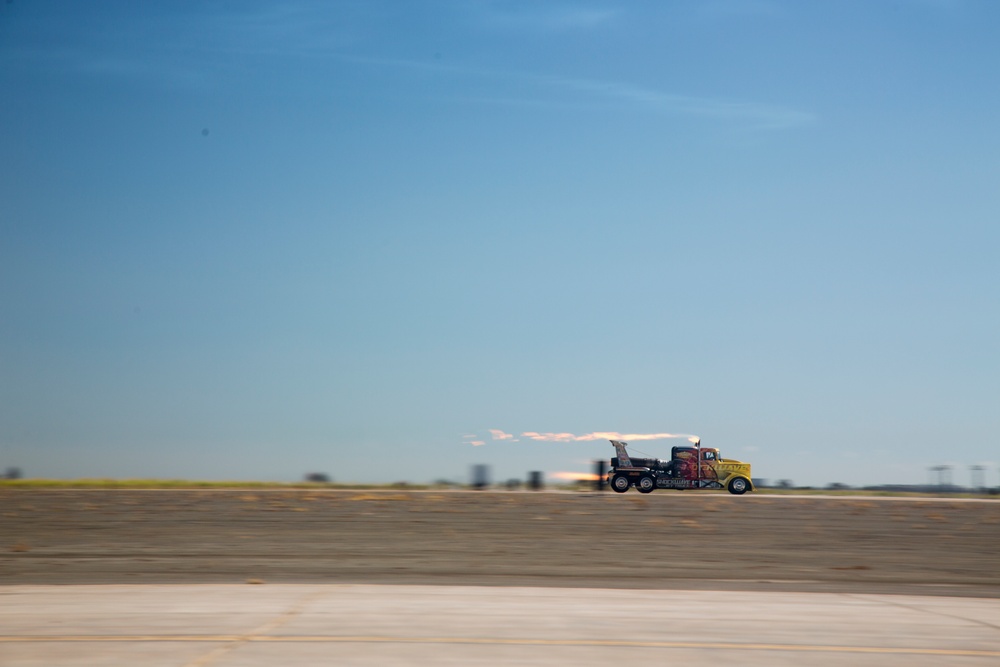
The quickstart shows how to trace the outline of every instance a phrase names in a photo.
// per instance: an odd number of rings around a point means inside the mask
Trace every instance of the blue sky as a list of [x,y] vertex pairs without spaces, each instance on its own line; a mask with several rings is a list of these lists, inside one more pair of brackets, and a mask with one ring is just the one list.
[[[729,456],[752,462],[755,476],[814,484],[924,483],[930,465],[953,463],[955,481],[968,483],[968,465],[989,464],[988,483],[998,484],[1000,413],[1000,124],[1000,4],[983,1],[454,2],[92,3],[12,1],[0,7],[0,467],[19,466],[31,477],[166,477],[293,480],[320,470],[340,481],[466,480],[471,463],[489,463],[499,480],[540,471],[581,471],[613,450],[605,441],[538,442],[520,433],[694,433]],[[636,444],[641,451],[664,456],[674,441]],[[490,428],[516,436],[495,441]]]

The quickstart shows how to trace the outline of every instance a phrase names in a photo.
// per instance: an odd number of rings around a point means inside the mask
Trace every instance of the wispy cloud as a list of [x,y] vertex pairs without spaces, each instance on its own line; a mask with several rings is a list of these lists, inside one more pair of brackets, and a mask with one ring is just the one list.
[[554,32],[594,28],[610,21],[619,13],[615,10],[602,7],[587,7],[577,3],[560,3],[541,2],[515,3],[481,2],[466,4],[466,10],[470,12],[474,22],[481,27],[509,31]]
[[493,440],[511,440],[515,437],[513,434],[505,433],[504,431],[497,429],[489,429],[489,432]]
[[490,104],[533,106],[560,106],[617,105],[625,108],[734,122],[742,122],[761,129],[779,129],[811,124],[818,120],[815,114],[786,107],[752,101],[684,95],[626,82],[500,70],[425,61],[360,56],[343,54],[335,57],[348,62],[389,68],[406,69],[458,79],[493,82],[492,90],[497,91],[505,84],[516,90],[516,96],[494,94],[463,98]]
[[200,86],[219,73],[256,72],[254,58],[293,57],[312,57],[350,47],[356,40],[356,25],[363,22],[366,11],[352,11],[348,5],[328,7],[321,3],[299,1],[276,4],[247,4],[235,10],[207,7],[146,12],[143,8],[120,11],[113,21],[102,20],[97,13],[81,13],[77,21],[67,18],[42,23],[37,19],[36,32],[53,34],[56,39],[17,49],[22,59],[49,63],[86,74],[136,79],[145,83],[154,82]]
[[[433,76],[443,85],[420,88],[442,98],[480,104],[564,109],[598,107],[686,116],[773,130],[815,123],[814,113],[753,100],[687,95],[636,82],[502,69],[429,60],[406,59],[350,53],[361,46],[357,34],[376,30],[380,20],[359,9],[325,10],[315,3],[301,2],[255,7],[239,12],[207,12],[196,21],[184,20],[183,14],[156,22],[138,13],[115,25],[102,25],[100,34],[80,36],[64,46],[34,52],[22,49],[21,56],[36,59],[41,57],[93,75],[122,77],[205,88],[221,76],[258,76],[260,61],[280,57],[350,66],[419,73],[422,82]],[[487,3],[476,10],[493,21],[558,26],[591,26],[613,19],[614,9],[529,3],[515,6]],[[372,87],[379,85],[377,77],[370,77]],[[398,90],[398,77],[389,81]]]
[[555,86],[576,90],[598,97],[620,101],[648,109],[680,114],[730,120],[747,120],[766,128],[781,128],[812,123],[817,119],[813,114],[773,105],[747,101],[690,96],[664,92],[652,88],[619,82],[572,78],[548,77],[548,81]]

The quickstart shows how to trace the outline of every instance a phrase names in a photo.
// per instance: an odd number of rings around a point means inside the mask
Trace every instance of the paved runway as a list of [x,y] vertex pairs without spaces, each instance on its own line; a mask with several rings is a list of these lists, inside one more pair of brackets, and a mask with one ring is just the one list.
[[125,665],[196,667],[335,665],[558,665],[661,664],[672,661],[690,664],[795,665],[1000,665],[1000,599],[807,593],[350,585],[263,585],[0,586],[0,662],[4,667]]

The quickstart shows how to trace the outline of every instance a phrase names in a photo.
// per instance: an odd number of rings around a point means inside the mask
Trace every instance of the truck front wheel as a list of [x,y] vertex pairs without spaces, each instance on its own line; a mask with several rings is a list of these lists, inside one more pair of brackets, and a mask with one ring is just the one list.
[[728,490],[731,494],[740,495],[745,494],[749,487],[747,479],[738,477],[731,480],[728,484]]
[[627,492],[630,486],[630,481],[625,475],[617,474],[612,478],[611,486],[614,491],[621,493]]
[[648,493],[652,492],[655,488],[655,482],[653,478],[646,476],[642,476],[637,484],[638,490],[643,493]]

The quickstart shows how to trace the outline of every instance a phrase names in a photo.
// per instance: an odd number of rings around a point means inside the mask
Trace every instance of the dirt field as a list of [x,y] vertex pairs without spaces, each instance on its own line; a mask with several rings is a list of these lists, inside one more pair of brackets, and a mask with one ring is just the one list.
[[1000,597],[1000,502],[903,501],[887,499],[809,498],[660,491],[652,494],[547,493],[279,490],[84,490],[8,489],[0,491],[0,585],[91,583],[341,582],[574,586],[615,588],[740,589],[910,593]]

